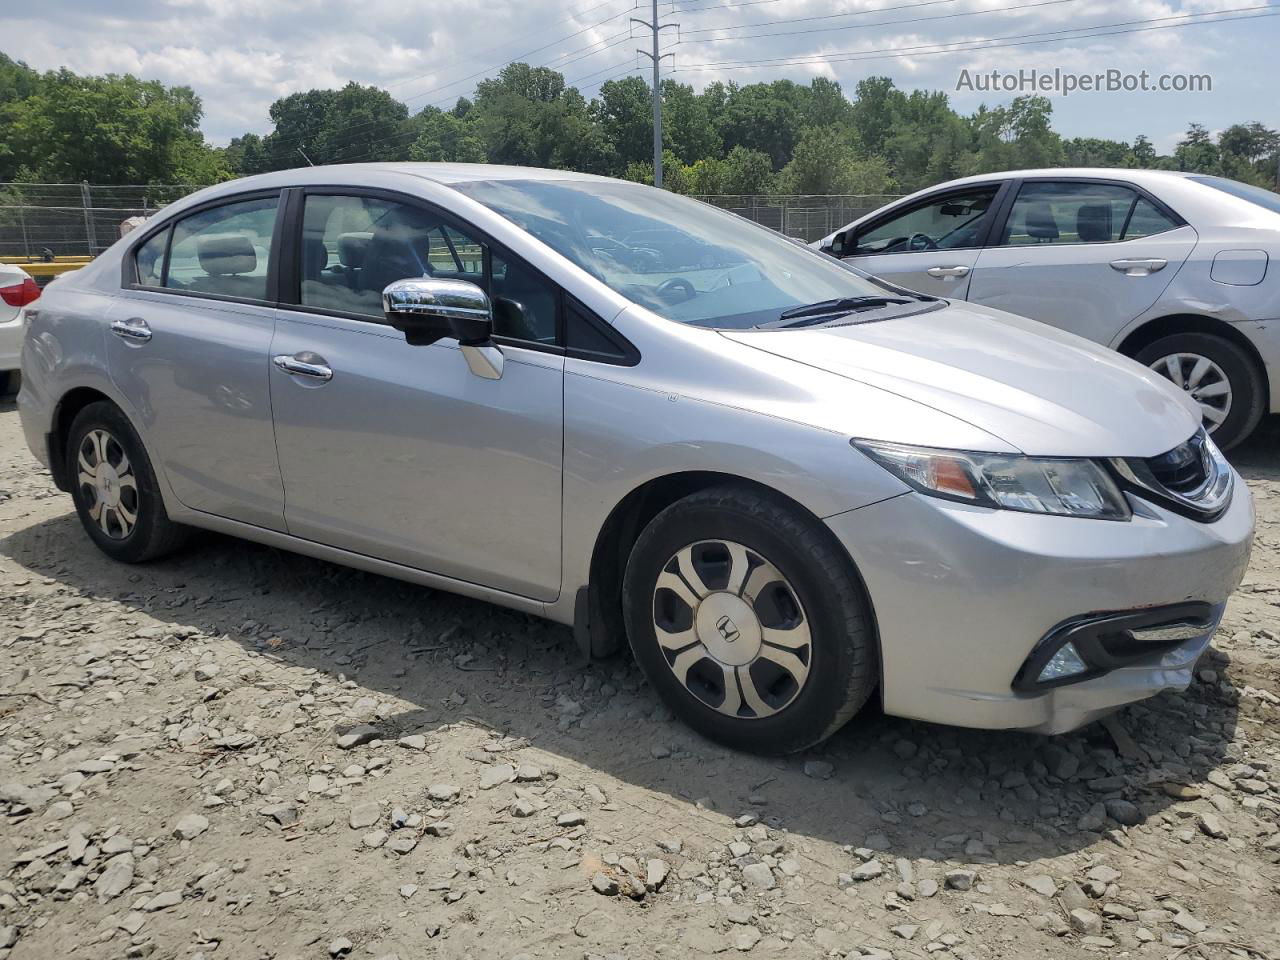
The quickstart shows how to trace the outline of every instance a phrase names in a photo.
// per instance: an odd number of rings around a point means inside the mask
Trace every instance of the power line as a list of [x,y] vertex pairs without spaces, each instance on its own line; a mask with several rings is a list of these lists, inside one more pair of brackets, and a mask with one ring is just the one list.
[[[412,95],[401,99],[404,104],[482,76],[487,76],[496,71],[571,39],[627,14],[636,8],[634,2],[632,6],[536,49],[520,55],[507,62],[486,68],[470,75]],[[380,120],[366,120],[336,132],[345,133],[377,125]],[[307,138],[301,136],[277,138],[274,142],[289,145],[297,144]],[[443,98],[435,104],[451,98]],[[604,41],[598,41],[594,46]]]
[[683,32],[681,39],[682,44],[698,44],[769,37],[781,37],[805,35],[816,33],[828,33],[879,26],[920,23],[931,21],[1001,13],[1067,3],[1079,2],[1079,0],[1035,0],[1035,2],[1016,4],[1006,7],[999,7],[947,13],[928,16],[904,18],[866,23],[811,28],[795,31],[766,32],[727,37],[713,37],[691,40],[684,39]]
[[682,35],[751,28],[756,27],[819,21],[847,17],[864,16],[877,13],[960,2],[960,0],[921,0],[923,1],[863,10],[796,18],[787,18],[743,24],[736,24],[699,28],[682,31]]
[[[732,60],[680,65],[678,69],[709,70],[742,69],[763,66],[801,65],[811,63],[848,62],[862,60],[889,59],[905,55],[921,56],[939,53],[966,52],[993,47],[975,47],[971,50],[941,49],[935,48],[974,44],[992,44],[1000,47],[1018,46],[1083,39],[1238,20],[1255,19],[1278,15],[1274,13],[1222,18],[1219,14],[1263,10],[1280,10],[1280,5],[1265,4],[1198,14],[1183,14],[1172,17],[1151,18],[999,37],[939,42],[919,45],[858,51],[841,51],[757,60]],[[1117,30],[1104,33],[1091,33],[1078,36],[1055,36],[1051,39],[1027,39],[1088,30],[1103,30],[1113,27],[1129,27],[1136,24],[1155,24],[1178,18],[1184,22]],[[1213,20],[1188,20],[1184,18],[1216,16]]]

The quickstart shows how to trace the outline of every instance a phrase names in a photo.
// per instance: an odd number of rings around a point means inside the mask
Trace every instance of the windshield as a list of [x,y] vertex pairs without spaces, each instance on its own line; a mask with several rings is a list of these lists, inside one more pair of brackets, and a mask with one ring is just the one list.
[[484,181],[455,184],[455,188],[508,219],[628,299],[671,320],[708,327],[743,329],[777,321],[782,312],[811,303],[902,292],[875,282],[836,261],[772,231],[704,203],[650,187],[617,181]]
[[1236,197],[1253,203],[1275,213],[1280,213],[1280,195],[1267,189],[1224,178],[1205,176],[1197,176],[1189,178],[1195,182],[1208,186]]

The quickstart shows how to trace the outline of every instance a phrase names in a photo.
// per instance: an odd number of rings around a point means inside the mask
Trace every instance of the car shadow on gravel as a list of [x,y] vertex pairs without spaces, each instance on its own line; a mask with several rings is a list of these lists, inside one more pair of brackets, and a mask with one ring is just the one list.
[[[222,536],[200,534],[188,548],[164,561],[137,568],[112,563],[91,547],[73,513],[20,528],[0,541],[0,550],[36,576],[50,578],[84,597],[116,600],[133,611],[214,637],[227,636],[258,656],[258,673],[273,690],[259,713],[296,701],[312,679],[350,679],[385,699],[390,707],[375,722],[389,739],[464,721],[528,741],[537,749],[564,759],[561,772],[579,783],[596,782],[612,796],[629,795],[638,834],[713,832],[694,804],[735,817],[749,812],[794,834],[879,850],[894,856],[1005,863],[1064,855],[1097,841],[1101,832],[1162,814],[1177,783],[1200,782],[1209,771],[1228,761],[1238,713],[1235,689],[1225,683],[1197,682],[1185,695],[1168,694],[1122,711],[1112,731],[1098,723],[1072,736],[1048,738],[1019,733],[972,731],[887,718],[871,706],[821,748],[799,757],[764,758],[729,751],[699,737],[669,716],[629,657],[589,665],[582,663],[569,630],[528,615]],[[1225,678],[1230,660],[1213,650],[1202,664]],[[277,669],[271,662],[320,672],[321,678]],[[171,635],[159,641],[176,650],[187,642]],[[295,759],[316,754],[310,745],[295,749]],[[610,778],[649,792],[620,791]],[[432,776],[429,758],[422,759],[424,784]],[[241,683],[232,672],[219,680],[229,686]]]

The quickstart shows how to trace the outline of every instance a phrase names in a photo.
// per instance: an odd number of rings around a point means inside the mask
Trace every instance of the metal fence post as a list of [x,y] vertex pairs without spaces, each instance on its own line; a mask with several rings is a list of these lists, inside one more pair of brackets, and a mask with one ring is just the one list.
[[92,203],[90,186],[87,181],[81,181],[81,193],[87,244],[89,257],[93,257],[96,244],[96,238],[94,234],[91,210]]

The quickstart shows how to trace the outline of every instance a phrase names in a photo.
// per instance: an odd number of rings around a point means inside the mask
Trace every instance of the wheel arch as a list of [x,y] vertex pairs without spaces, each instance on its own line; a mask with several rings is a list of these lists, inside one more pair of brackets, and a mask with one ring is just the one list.
[[616,504],[597,533],[590,562],[588,584],[580,589],[575,599],[574,630],[578,645],[584,655],[591,658],[603,658],[615,655],[625,644],[626,633],[622,610],[622,577],[632,548],[643,529],[665,508],[691,494],[717,486],[736,486],[767,495],[780,501],[811,519],[825,530],[861,589],[869,613],[872,639],[878,651],[880,642],[873,600],[856,564],[836,535],[814,513],[792,497],[771,486],[739,475],[715,471],[692,470],[673,473],[650,479],[632,490]]
[[64,492],[71,492],[71,482],[65,455],[68,435],[72,423],[81,410],[93,403],[103,401],[120,408],[114,399],[94,387],[80,386],[67,391],[59,400],[55,407],[48,438],[48,452],[51,474],[57,488]]
[[1258,349],[1251,339],[1234,325],[1223,320],[1202,315],[1185,313],[1168,315],[1150,320],[1126,334],[1115,349],[1131,359],[1147,346],[1166,336],[1185,333],[1199,333],[1218,336],[1239,346],[1250,359],[1261,379],[1264,398],[1270,397],[1272,387],[1265,362]]

